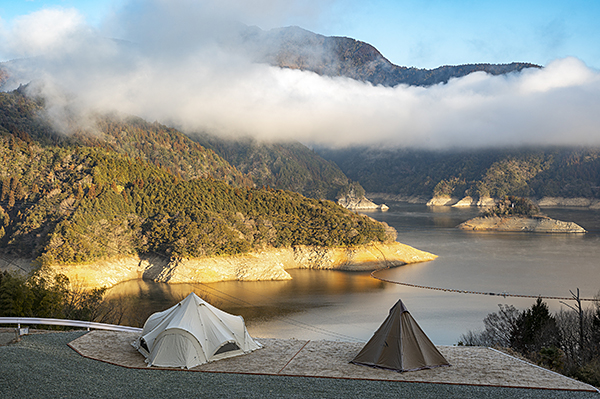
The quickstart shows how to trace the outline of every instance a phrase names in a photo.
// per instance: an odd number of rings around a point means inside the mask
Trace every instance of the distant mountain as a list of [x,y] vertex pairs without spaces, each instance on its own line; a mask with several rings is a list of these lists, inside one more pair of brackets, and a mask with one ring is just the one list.
[[[402,84],[424,86],[447,82],[450,78],[463,76],[480,70],[495,75],[521,71],[526,68],[541,68],[531,63],[515,63],[503,65],[480,64],[440,67],[432,70],[402,67],[392,64],[374,47],[364,42],[345,37],[329,37],[313,33],[298,27],[281,28],[264,31],[257,27],[240,27],[240,41],[232,45],[256,62],[267,63],[274,66],[310,71],[327,76],[342,76],[378,85],[391,86]],[[357,181],[358,175],[351,182],[335,164],[323,160],[318,154],[299,143],[282,143],[264,144],[251,139],[225,140],[209,134],[193,136],[202,145],[213,150],[241,171],[251,176],[256,184],[295,191],[309,197],[334,199],[347,195],[354,187],[356,196],[361,197],[365,191]]]
[[423,69],[394,65],[388,60],[374,47],[367,43],[347,37],[324,36],[296,27],[281,28],[264,31],[256,27],[249,27],[243,31],[241,47],[257,62],[264,62],[278,67],[311,71],[324,76],[342,76],[378,85],[391,86],[402,84],[420,86],[428,86],[446,82],[450,79],[467,75],[473,72],[481,71],[494,75],[498,75],[521,71],[526,68],[540,68],[540,66],[528,63],[492,64],[473,64],[453,66],[443,66],[433,69]]
[[435,196],[451,196],[459,198],[467,196],[503,198],[506,194],[533,198],[554,197],[600,199],[600,148],[548,148],[494,149],[440,151],[401,149],[390,150],[356,147],[343,149],[319,149],[318,153],[326,159],[335,162],[350,179],[357,181],[370,193],[380,193],[407,198],[417,197],[425,201]]
[[[413,187],[419,195],[428,195],[444,176],[400,187],[400,180],[378,176],[366,168],[370,160],[363,157],[370,152],[359,153],[356,159],[341,160],[330,154],[342,170],[334,163],[326,161],[318,154],[299,143],[260,143],[249,139],[227,140],[209,134],[194,135],[195,143],[176,130],[157,123],[150,123],[134,117],[121,118],[103,115],[95,121],[99,127],[98,135],[90,135],[75,129],[70,136],[57,135],[49,125],[42,125],[34,118],[27,119],[28,126],[14,130],[15,134],[38,135],[38,139],[46,142],[50,140],[103,148],[136,157],[166,169],[184,179],[210,176],[238,186],[262,186],[295,191],[311,198],[337,199],[351,193],[359,197],[365,192],[360,185],[368,186],[367,191],[389,191],[398,186],[403,193]],[[378,85],[393,86],[400,84],[427,86],[447,82],[450,78],[464,76],[477,70],[492,74],[506,74],[540,66],[527,63],[515,63],[502,65],[480,64],[440,67],[432,70],[395,66],[370,44],[345,37],[327,37],[296,27],[281,28],[264,31],[256,27],[237,25],[222,43],[233,51],[244,53],[254,61],[280,67],[310,71],[326,76],[342,76]],[[19,75],[26,58],[0,64],[0,86],[13,87],[26,81],[26,76]],[[44,106],[39,102],[31,101],[21,110],[32,115]],[[399,159],[398,164],[391,163],[388,175],[398,169],[416,167],[405,165],[407,160]],[[374,190],[378,183],[386,181],[385,188]],[[19,116],[9,122],[18,125]],[[361,167],[359,159],[366,159]],[[348,162],[356,164],[348,169]],[[373,177],[365,180],[365,174]],[[442,172],[433,171],[436,176]]]
[[352,191],[360,198],[365,192],[360,185],[349,180],[335,163],[327,161],[310,149],[298,142],[262,143],[250,138],[242,139],[223,139],[213,135],[205,134],[199,134],[191,136],[203,146],[214,151],[243,173],[251,177],[257,186],[266,186],[277,189],[282,189],[294,191],[311,198],[334,200],[346,196]]

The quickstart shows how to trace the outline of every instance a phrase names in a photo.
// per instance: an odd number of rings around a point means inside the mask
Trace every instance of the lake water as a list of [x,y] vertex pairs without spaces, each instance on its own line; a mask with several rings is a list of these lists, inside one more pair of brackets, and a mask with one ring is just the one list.
[[[497,311],[499,303],[511,304],[520,309],[530,307],[535,299],[462,294],[409,287],[379,281],[370,277],[369,273],[309,270],[290,270],[293,280],[260,282],[228,282],[208,284],[163,284],[144,281],[132,281],[119,284],[109,291],[110,296],[129,295],[131,307],[137,311],[128,313],[123,324],[140,325],[153,312],[167,308],[193,291],[224,311],[244,316],[251,336],[262,337],[367,341],[382,322],[395,302],[400,298],[429,337],[438,345],[453,345],[468,330],[478,330],[483,327],[482,320],[488,313]],[[594,297],[600,289],[600,211],[573,209],[545,209],[544,214],[565,221],[574,221],[588,230],[586,235],[464,232],[455,228],[461,222],[477,215],[478,210],[471,208],[427,207],[423,205],[392,203],[389,211],[367,214],[396,228],[398,232],[398,241],[438,255],[434,261],[404,266],[378,273],[387,279],[421,285],[471,291],[569,297],[569,291],[579,288],[582,297]],[[546,300],[553,311],[565,306],[557,300]]]

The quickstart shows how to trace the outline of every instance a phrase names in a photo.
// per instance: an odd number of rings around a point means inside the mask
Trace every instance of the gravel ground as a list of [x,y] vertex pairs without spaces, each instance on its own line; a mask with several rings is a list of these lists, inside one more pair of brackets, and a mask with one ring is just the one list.
[[222,373],[198,373],[162,370],[147,370],[129,369],[85,358],[69,348],[66,344],[86,333],[82,331],[39,334],[24,336],[20,342],[0,347],[0,397],[5,398],[16,398],[31,397],[35,398],[54,397],[119,398],[128,397],[159,398],[184,398],[191,397],[214,398],[300,398],[311,397],[328,398],[349,397],[372,398],[389,397],[426,399],[431,398],[540,398],[600,399],[599,393],[510,388],[504,388],[458,385],[330,379],[323,378],[228,374]]

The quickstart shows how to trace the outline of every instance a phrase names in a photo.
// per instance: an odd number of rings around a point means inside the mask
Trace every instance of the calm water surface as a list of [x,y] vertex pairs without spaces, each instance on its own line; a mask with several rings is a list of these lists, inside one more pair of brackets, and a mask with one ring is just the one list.
[[[181,284],[173,285],[139,281],[125,282],[114,287],[109,294],[114,296],[128,295],[131,307],[137,310],[127,313],[125,323],[141,325],[150,314],[172,305],[193,291],[224,310],[245,317],[251,335],[262,337],[367,341],[385,317],[389,309],[398,299],[402,299],[422,328],[436,344],[449,345],[456,343],[461,335],[468,330],[477,330],[483,327],[482,320],[488,313],[496,311],[499,303],[512,304],[521,310],[532,305],[534,299],[470,295],[413,288],[382,282],[371,278],[368,273],[352,273],[336,271],[290,270],[293,280],[266,282],[228,282],[208,284]],[[579,288],[583,297],[593,297],[600,289],[600,211],[572,209],[545,209],[544,213],[557,219],[576,222],[590,232],[584,235],[563,235],[520,233],[487,233],[463,232],[454,227],[461,222],[477,215],[478,210],[441,207],[432,208],[422,205],[391,203],[389,212],[373,212],[368,215],[395,227],[398,232],[398,241],[438,255],[435,261],[403,266],[380,273],[388,279],[422,285],[474,291],[550,296],[569,296],[569,290]],[[562,305],[556,300],[548,300],[551,309],[559,310]]]

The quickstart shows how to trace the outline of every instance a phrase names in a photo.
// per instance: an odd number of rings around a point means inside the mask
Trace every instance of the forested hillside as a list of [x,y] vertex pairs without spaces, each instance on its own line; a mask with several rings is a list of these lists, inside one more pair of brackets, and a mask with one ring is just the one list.
[[[10,93],[1,93],[0,100],[0,129],[24,140],[56,145],[67,146],[71,145],[95,147],[126,154],[131,157],[147,161],[164,168],[184,179],[210,176],[237,185],[252,185],[251,178],[242,174],[214,152],[206,149],[175,129],[169,128],[156,122],[150,123],[136,117],[125,115],[96,115],[92,117],[91,125],[84,130],[75,118],[65,125],[63,119],[60,133],[47,116],[43,100],[29,98],[24,94],[25,87]],[[86,125],[91,123],[87,120]]]
[[250,138],[237,140],[225,139],[206,134],[199,134],[191,136],[204,146],[213,150],[243,173],[251,176],[256,185],[294,191],[311,198],[335,200],[348,194],[352,189],[360,196],[364,195],[364,191],[358,183],[350,181],[337,165],[326,160],[299,142],[262,143]]
[[385,150],[362,148],[351,148],[342,150],[320,149],[319,153],[327,159],[334,161],[350,179],[356,180],[369,192],[411,197],[418,196],[426,200],[436,196],[465,196],[502,198],[507,195],[535,198],[549,197],[567,197],[600,198],[600,148],[494,149],[442,151],[411,150],[407,149]]
[[99,118],[93,135],[78,129],[69,136],[58,134],[43,116],[43,104],[29,99],[19,92],[0,93],[0,196],[0,248],[3,253],[26,258],[37,258],[43,263],[77,263],[105,257],[153,252],[172,257],[179,257],[241,253],[269,246],[311,245],[344,246],[386,240],[383,225],[345,210],[331,202],[308,199],[293,192],[254,188],[244,184],[252,182],[214,153],[187,139],[177,131],[136,119]]

